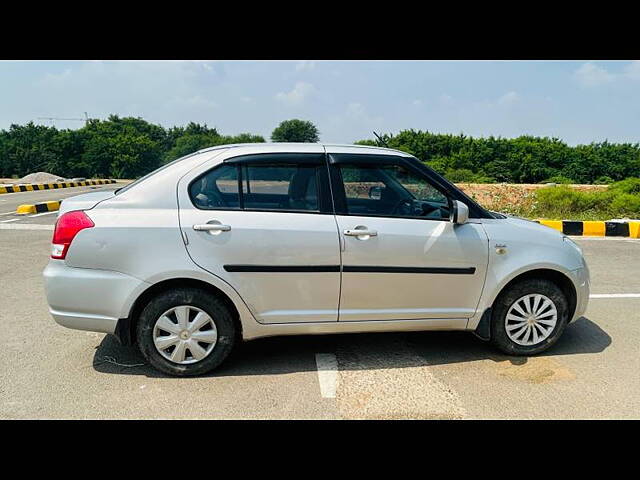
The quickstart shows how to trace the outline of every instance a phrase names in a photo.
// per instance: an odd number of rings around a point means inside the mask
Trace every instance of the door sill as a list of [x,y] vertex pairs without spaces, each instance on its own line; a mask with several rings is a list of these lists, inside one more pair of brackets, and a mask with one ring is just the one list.
[[296,335],[314,335],[348,333],[387,332],[444,330],[467,330],[468,318],[448,318],[446,319],[425,319],[391,320],[348,321],[336,322],[317,322],[266,324],[254,323],[250,326],[245,326],[243,334],[244,340],[273,336]]

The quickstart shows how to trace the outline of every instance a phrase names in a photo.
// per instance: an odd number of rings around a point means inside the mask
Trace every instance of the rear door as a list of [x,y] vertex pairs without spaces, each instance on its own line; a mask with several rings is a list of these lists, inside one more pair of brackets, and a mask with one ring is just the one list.
[[340,256],[339,241],[329,190],[328,174],[324,153],[272,153],[248,155],[232,158],[210,169],[186,176],[179,183],[181,229],[188,239],[187,249],[194,262],[212,274],[222,278],[235,288],[260,323],[327,322],[337,321],[340,282]]

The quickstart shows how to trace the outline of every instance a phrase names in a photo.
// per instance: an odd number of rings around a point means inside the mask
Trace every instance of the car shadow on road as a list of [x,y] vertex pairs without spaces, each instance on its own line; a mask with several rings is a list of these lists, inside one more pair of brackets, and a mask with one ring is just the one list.
[[[438,365],[485,360],[491,360],[495,362],[509,361],[512,365],[524,365],[533,357],[505,355],[488,343],[484,342],[465,332],[432,332],[436,335],[426,335],[430,332],[421,332],[411,337],[411,342],[417,352],[424,357],[429,365]],[[599,325],[585,317],[581,317],[573,323],[567,326],[563,334],[552,348],[534,357],[555,357],[567,355],[586,354],[599,354],[611,345],[612,339]]]
[[[207,375],[211,377],[285,374],[317,370],[315,353],[333,353],[337,355],[340,369],[361,370],[441,365],[486,360],[497,362],[509,361],[514,365],[525,365],[530,358],[504,355],[489,344],[480,340],[468,332],[430,332],[375,333],[310,336],[290,336],[259,339],[239,345],[221,367]],[[150,367],[135,347],[123,347],[114,336],[107,335],[96,348],[93,363],[94,370],[103,373],[139,375],[162,378],[172,378]],[[557,344],[537,357],[601,353],[611,344],[611,337],[598,325],[583,316],[567,327]]]

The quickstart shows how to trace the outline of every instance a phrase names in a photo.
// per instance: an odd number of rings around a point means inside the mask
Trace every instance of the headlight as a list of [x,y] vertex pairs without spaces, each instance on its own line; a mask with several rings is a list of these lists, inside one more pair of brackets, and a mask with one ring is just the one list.
[[583,252],[581,248],[578,244],[568,237],[567,236],[563,236],[563,240],[576,249],[576,250],[582,257],[583,253]]

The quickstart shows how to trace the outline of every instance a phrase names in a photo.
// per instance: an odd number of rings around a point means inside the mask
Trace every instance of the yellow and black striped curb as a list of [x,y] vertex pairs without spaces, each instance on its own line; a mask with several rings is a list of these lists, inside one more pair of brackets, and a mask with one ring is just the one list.
[[40,213],[46,212],[55,211],[59,210],[62,200],[58,201],[50,201],[34,204],[27,204],[21,205],[17,208],[16,213],[20,215]]
[[100,185],[117,183],[112,179],[90,180],[78,182],[62,182],[50,183],[28,184],[9,186],[4,186],[0,185],[0,194],[7,193],[13,193],[29,191],[34,191],[67,188],[81,186]]
[[547,220],[542,219],[533,221],[541,224],[559,231],[566,235],[587,236],[624,237],[636,238],[640,238],[640,221],[621,222],[603,221],[578,221],[556,220]]

